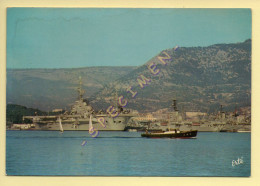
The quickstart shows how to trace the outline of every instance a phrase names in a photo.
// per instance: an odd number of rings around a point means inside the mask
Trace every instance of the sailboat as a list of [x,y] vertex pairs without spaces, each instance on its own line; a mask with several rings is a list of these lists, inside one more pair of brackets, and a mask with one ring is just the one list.
[[97,137],[99,133],[98,131],[94,129],[92,122],[92,115],[90,115],[89,124],[89,134],[93,137]]
[[89,124],[89,132],[91,135],[94,131],[94,128],[92,122],[92,115],[90,115]]
[[63,129],[61,121],[61,118],[59,116],[59,123],[60,131],[62,134],[64,130]]

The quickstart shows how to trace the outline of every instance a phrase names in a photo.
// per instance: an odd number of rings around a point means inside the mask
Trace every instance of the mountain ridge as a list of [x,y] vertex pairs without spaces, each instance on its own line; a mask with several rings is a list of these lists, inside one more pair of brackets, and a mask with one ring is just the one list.
[[[105,109],[110,105],[115,105],[115,101],[116,89],[119,96],[122,95],[127,99],[129,103],[127,107],[138,110],[141,112],[150,112],[158,109],[171,107],[171,99],[177,99],[180,107],[186,110],[208,110],[215,111],[221,103],[227,110],[232,110],[236,106],[246,106],[251,105],[251,38],[243,42],[227,44],[217,44],[206,47],[181,47],[176,51],[172,48],[163,50],[142,65],[138,66],[116,67],[91,67],[67,69],[21,69],[17,70],[13,69],[7,69],[7,103],[11,103],[23,105],[48,111],[55,108],[67,108],[77,99],[76,90],[79,81],[77,77],[82,76],[83,87],[86,91],[88,99],[95,109]],[[137,79],[141,75],[152,80],[144,88],[140,88]],[[150,70],[146,67],[153,62],[161,72],[157,75],[152,75]],[[168,54],[171,59],[167,61],[168,64],[164,66],[157,57],[162,56],[167,57],[164,52]],[[133,100],[130,93],[125,90],[131,85],[133,90],[139,93]]]
[[[135,106],[129,104],[130,108],[144,110],[148,112],[153,111],[156,109],[170,106],[169,101],[174,98],[179,100],[181,106],[187,108],[195,105],[196,109],[208,110],[209,105],[204,102],[210,102],[212,107],[211,110],[212,111],[221,104],[231,109],[238,105],[249,105],[251,94],[251,40],[246,40],[245,42],[233,44],[218,44],[207,47],[181,47],[174,53],[174,48],[164,50],[144,64],[135,69],[127,76],[122,77],[114,82],[114,85],[107,86],[104,92],[101,91],[91,100],[94,105],[104,97],[110,97],[111,101],[116,91],[112,88],[117,86],[119,93],[131,100]],[[142,93],[141,98],[132,99],[125,93],[126,85],[136,87],[135,91]],[[151,79],[150,85],[141,90],[138,86],[137,79],[140,75],[144,75],[146,78]],[[152,63],[157,64],[161,71],[157,76],[151,75],[147,67],[147,65]],[[164,56],[164,51],[171,57],[170,61],[167,65],[167,67],[163,67],[158,60],[158,56]],[[239,93],[230,90],[237,87],[239,88],[242,84],[243,91]],[[193,94],[187,94],[187,90],[195,93]],[[227,97],[233,96],[232,101]],[[204,103],[203,107],[198,106],[202,103]],[[170,97],[169,92],[174,94]],[[160,94],[167,98],[162,98]],[[102,103],[107,104],[107,101]],[[208,97],[211,99],[204,99]],[[151,106],[155,104],[157,106]],[[195,99],[190,99],[192,97]]]

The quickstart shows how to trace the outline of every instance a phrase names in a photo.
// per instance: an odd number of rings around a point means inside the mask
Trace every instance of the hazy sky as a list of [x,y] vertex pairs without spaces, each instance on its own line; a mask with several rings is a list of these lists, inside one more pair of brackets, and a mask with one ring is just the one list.
[[132,66],[141,65],[164,49],[176,47],[176,45],[183,46],[206,46],[219,43],[231,43],[242,42],[251,37],[251,13],[250,9],[127,9],[107,9],[87,8],[83,9],[51,8],[8,8],[7,13],[7,68],[70,68],[92,66]]

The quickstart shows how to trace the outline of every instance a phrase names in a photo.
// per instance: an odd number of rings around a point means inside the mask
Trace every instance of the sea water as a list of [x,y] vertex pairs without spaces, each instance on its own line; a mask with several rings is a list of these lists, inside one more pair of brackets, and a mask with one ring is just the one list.
[[99,136],[96,138],[92,138],[87,131],[66,131],[62,134],[57,131],[6,131],[6,175],[43,175],[98,176],[237,176],[241,176],[245,177],[250,176],[251,164],[251,133],[221,133],[199,132],[196,139],[156,139],[142,138],[140,132],[121,132],[99,131]]

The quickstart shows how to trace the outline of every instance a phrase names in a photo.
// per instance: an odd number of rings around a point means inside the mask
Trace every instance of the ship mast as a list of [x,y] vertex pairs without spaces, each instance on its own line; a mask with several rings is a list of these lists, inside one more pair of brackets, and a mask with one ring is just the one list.
[[118,90],[116,88],[116,95],[115,93],[116,101],[116,108],[118,108]]
[[177,100],[175,99],[173,99],[173,103],[172,106],[175,112],[178,111],[177,106]]
[[84,91],[82,88],[82,79],[80,75],[79,77],[79,85],[78,90],[79,96],[79,100],[83,100],[83,96],[85,92]]
[[168,113],[168,131],[170,131],[170,113]]

